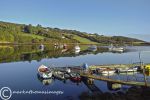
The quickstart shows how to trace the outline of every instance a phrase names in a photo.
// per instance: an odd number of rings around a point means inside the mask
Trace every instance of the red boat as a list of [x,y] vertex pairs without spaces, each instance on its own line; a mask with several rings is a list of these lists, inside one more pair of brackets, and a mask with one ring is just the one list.
[[81,78],[79,74],[75,73],[71,73],[71,80],[75,82],[77,82],[81,81]]

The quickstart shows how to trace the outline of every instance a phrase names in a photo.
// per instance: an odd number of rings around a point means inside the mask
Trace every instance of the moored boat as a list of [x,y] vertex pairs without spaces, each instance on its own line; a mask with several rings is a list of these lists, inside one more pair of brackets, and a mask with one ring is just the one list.
[[111,44],[111,45],[108,49],[110,50],[108,51],[117,52],[123,52],[124,50],[124,48],[122,47],[116,47]]
[[44,49],[44,45],[42,43],[39,47],[39,48],[42,52]]
[[53,71],[53,76],[58,79],[61,80],[65,80],[66,78],[65,77],[65,73],[60,71],[55,71],[54,73]]
[[78,81],[76,82],[81,81],[81,78],[79,74],[75,73],[71,73],[70,76],[71,74],[71,80],[74,81]]
[[101,70],[98,72],[103,75],[111,75],[115,73],[116,71],[116,70],[108,68]]
[[73,48],[76,50],[80,50],[80,49],[79,45],[77,45]]
[[119,68],[121,69],[116,69],[116,72],[119,73],[134,72],[137,72],[138,68],[139,67],[135,67],[131,68],[127,68],[123,69]]
[[52,72],[47,66],[43,65],[41,65],[38,69],[38,73],[40,77],[46,79],[47,78],[51,78],[52,76]]

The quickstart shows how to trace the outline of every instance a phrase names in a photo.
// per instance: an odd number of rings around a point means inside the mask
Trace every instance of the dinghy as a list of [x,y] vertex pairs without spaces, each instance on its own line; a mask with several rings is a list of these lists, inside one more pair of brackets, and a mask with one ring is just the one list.
[[38,73],[40,77],[46,79],[47,78],[51,78],[52,76],[52,72],[47,66],[41,65],[38,69]]

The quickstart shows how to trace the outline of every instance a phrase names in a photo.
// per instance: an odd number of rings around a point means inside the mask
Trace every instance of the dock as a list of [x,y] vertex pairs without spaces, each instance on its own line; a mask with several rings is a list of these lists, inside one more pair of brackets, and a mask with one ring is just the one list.
[[113,79],[100,76],[96,76],[91,74],[88,74],[80,73],[80,76],[83,77],[87,77],[87,78],[99,80],[108,82],[121,84],[126,85],[137,86],[150,87],[150,83],[144,82],[130,81],[126,81]]
[[[148,79],[144,74],[144,77],[136,77],[136,79],[134,80],[127,79],[129,80],[115,79],[110,77],[106,77],[102,75],[96,75],[91,73],[91,70],[96,70],[98,68],[131,68],[133,66],[139,66],[141,65],[138,63],[133,64],[117,64],[101,65],[97,65],[89,66],[89,69],[88,70],[84,70],[79,66],[74,66],[70,67],[69,65],[68,69],[69,68],[71,69],[71,73],[69,73],[67,74],[76,73],[80,74],[81,77],[85,79],[86,77],[87,81],[89,78],[89,80],[93,79],[94,80],[98,80],[107,82],[120,84],[125,85],[135,86],[150,87],[150,78]],[[92,84],[87,84],[86,80],[84,83],[86,84],[88,88],[90,88],[91,91],[95,91],[98,92],[98,91],[100,92],[97,87]],[[68,73],[65,70],[67,67],[56,67],[52,70],[59,71],[60,71],[64,73]],[[128,76],[128,71],[127,73],[124,74]],[[134,71],[133,73],[135,73]],[[133,75],[134,77],[134,74]]]

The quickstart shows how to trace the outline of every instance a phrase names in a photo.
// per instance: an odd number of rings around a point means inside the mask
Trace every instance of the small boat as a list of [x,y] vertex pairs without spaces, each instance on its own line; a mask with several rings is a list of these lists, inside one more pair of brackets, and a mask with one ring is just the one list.
[[39,47],[39,48],[42,52],[44,49],[44,45],[42,43]]
[[63,48],[66,49],[67,48],[67,44],[63,44]]
[[70,76],[71,74],[71,80],[74,81],[78,82],[81,81],[81,78],[79,74],[75,73],[71,73]]
[[61,80],[65,80],[65,73],[60,71],[55,71],[53,74],[53,76],[57,79]]
[[116,71],[116,70],[108,68],[101,70],[98,72],[103,75],[111,75],[115,73]]
[[134,67],[132,68],[119,69],[116,69],[116,72],[119,73],[120,73],[133,72],[137,72],[138,68],[139,67]]
[[80,49],[79,45],[77,45],[73,48],[76,50],[80,50]]
[[71,69],[70,68],[66,68],[66,72],[69,73],[71,73]]
[[44,47],[44,45],[42,43],[39,47],[39,49],[45,48]]
[[47,66],[41,65],[38,69],[38,73],[40,77],[46,79],[47,78],[51,78],[52,76],[52,72]]
[[116,52],[123,52],[124,50],[124,48],[122,47],[116,47],[111,44],[110,48],[109,46],[109,51]]
[[39,76],[39,74],[37,74],[37,77],[40,82],[44,85],[48,85],[52,84],[53,80],[52,78],[44,79]]

